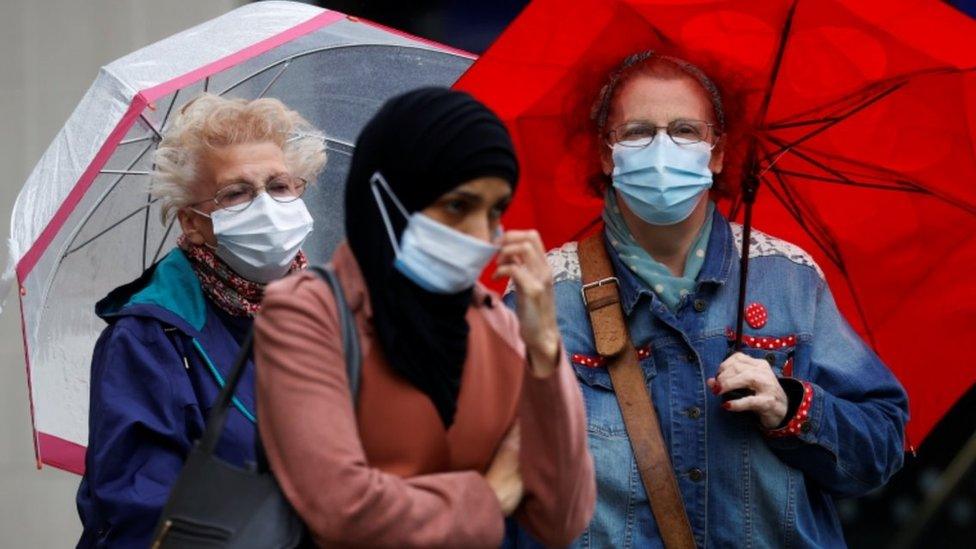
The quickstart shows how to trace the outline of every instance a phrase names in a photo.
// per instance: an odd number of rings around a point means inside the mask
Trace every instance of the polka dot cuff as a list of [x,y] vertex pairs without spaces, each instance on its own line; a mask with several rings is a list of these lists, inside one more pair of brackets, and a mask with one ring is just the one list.
[[803,386],[803,398],[792,418],[786,425],[781,428],[772,430],[765,430],[765,435],[772,438],[778,438],[794,436],[809,432],[811,428],[809,421],[809,412],[812,404],[814,393],[812,385],[808,382],[802,382]]

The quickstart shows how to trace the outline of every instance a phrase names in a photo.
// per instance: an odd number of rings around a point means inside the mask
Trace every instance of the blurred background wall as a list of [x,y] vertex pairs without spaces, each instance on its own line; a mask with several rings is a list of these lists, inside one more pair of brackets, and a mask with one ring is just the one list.
[[[99,67],[133,50],[221,14],[245,2],[239,0],[0,0],[0,183],[0,242],[7,242],[10,214],[17,193],[35,164],[93,80]],[[16,299],[9,299],[10,309],[0,316],[0,549],[73,547],[81,531],[74,505],[74,497],[80,477],[49,467],[37,472],[32,446],[22,345]],[[6,245],[0,254],[6,262]]]

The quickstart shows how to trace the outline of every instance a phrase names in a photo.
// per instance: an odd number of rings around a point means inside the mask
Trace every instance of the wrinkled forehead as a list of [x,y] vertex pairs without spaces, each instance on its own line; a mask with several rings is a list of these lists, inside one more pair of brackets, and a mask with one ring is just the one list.
[[643,74],[636,74],[623,83],[612,101],[608,119],[607,130],[621,124],[638,120],[648,121],[663,126],[676,119],[696,119],[712,123],[716,122],[714,109],[705,91],[697,81],[690,76],[663,76]]
[[222,187],[236,182],[243,181],[262,186],[268,177],[281,173],[287,173],[284,153],[279,146],[271,142],[256,142],[206,148],[200,159],[194,184],[202,192],[215,191]]

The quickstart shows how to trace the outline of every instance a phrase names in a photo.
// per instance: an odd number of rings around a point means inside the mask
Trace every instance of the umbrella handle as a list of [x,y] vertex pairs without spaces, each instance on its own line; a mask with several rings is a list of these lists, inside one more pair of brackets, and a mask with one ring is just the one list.
[[[734,345],[733,352],[738,352],[742,350],[743,338],[744,313],[746,297],[752,224],[752,211],[758,190],[759,182],[754,170],[750,170],[748,175],[743,179],[742,190],[742,204],[744,208],[744,215],[742,237],[738,296]],[[755,394],[751,391],[744,389],[730,391],[723,396],[723,401],[734,400]]]

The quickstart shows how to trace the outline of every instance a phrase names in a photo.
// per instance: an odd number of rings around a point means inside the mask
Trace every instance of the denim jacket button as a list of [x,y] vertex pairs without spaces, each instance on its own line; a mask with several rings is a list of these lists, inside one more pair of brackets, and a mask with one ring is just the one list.
[[694,352],[686,354],[686,358],[687,362],[692,363],[694,364],[697,360],[697,356]]
[[701,481],[704,477],[704,472],[700,469],[696,467],[689,470],[688,473],[690,479],[696,482]]
[[698,406],[694,406],[687,409],[687,415],[692,419],[697,419],[701,417],[701,410]]
[[707,307],[707,303],[702,299],[696,299],[693,303],[693,307],[696,312],[704,312]]
[[774,366],[776,362],[776,355],[773,353],[767,353],[764,358],[770,365],[770,366]]
[[804,421],[800,426],[800,431],[803,433],[809,433],[812,427],[811,426],[809,422],[810,421]]

